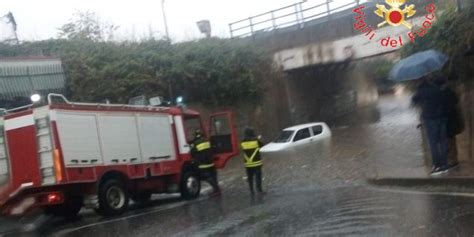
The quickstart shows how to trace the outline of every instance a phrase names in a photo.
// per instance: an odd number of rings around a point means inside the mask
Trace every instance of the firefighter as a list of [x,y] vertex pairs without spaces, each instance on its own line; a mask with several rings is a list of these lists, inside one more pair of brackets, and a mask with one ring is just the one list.
[[262,162],[259,150],[262,146],[261,141],[256,137],[254,129],[250,128],[246,128],[244,134],[244,138],[241,144],[243,150],[244,160],[245,169],[246,167],[247,178],[249,185],[251,194],[254,194],[254,176],[255,178],[256,188],[259,193],[264,193],[262,189]]
[[205,180],[212,186],[213,190],[210,196],[217,196],[221,194],[217,179],[217,172],[213,160],[213,156],[211,148],[210,142],[206,140],[201,131],[198,128],[195,132],[195,138],[191,142],[192,147],[191,152],[192,157],[197,161],[200,173],[201,180]]

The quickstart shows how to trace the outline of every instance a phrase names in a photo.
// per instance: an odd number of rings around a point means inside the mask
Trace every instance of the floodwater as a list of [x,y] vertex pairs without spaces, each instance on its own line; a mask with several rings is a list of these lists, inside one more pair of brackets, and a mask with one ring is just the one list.
[[[377,120],[369,122],[359,121],[355,118],[348,125],[340,124],[333,129],[333,137],[330,141],[313,145],[297,151],[264,156],[264,187],[266,194],[253,196],[249,194],[241,158],[233,159],[225,169],[219,173],[223,196],[215,198],[208,198],[206,189],[200,199],[185,202],[174,196],[166,199],[155,195],[155,200],[149,207],[134,207],[124,216],[113,218],[103,218],[89,211],[83,211],[77,220],[69,221],[41,216],[32,222],[30,235],[73,236],[339,236],[343,235],[378,236],[473,236],[474,226],[470,225],[474,216],[474,199],[463,196],[377,189],[366,184],[366,178],[397,170],[406,162],[414,162],[421,170],[424,166],[419,132],[416,128],[416,113],[410,109],[407,97],[385,97],[380,99]],[[11,232],[12,237],[19,232]]]

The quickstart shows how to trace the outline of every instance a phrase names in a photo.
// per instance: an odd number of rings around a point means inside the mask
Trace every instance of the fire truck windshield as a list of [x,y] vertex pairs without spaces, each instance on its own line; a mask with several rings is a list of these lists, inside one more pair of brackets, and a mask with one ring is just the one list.
[[186,138],[188,142],[192,141],[194,139],[195,135],[195,131],[198,129],[203,130],[201,123],[200,117],[196,116],[191,116],[193,117],[189,117],[185,118],[184,124],[186,131]]

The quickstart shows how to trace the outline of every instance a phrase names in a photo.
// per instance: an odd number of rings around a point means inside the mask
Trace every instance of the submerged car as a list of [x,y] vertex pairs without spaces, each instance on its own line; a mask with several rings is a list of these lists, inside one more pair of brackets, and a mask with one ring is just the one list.
[[310,123],[298,125],[283,129],[278,137],[272,142],[266,145],[261,148],[260,152],[264,153],[284,151],[288,150],[292,150],[312,145],[313,144],[328,140],[330,139],[332,134],[327,124],[323,122],[319,122],[315,123]]

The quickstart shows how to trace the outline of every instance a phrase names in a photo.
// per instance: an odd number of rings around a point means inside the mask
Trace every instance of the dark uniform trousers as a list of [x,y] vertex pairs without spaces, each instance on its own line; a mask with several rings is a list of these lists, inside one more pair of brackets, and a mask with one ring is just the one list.
[[263,191],[262,188],[262,166],[257,166],[259,167],[246,168],[247,177],[250,189],[252,193],[254,192],[254,188],[253,186],[254,180],[254,176],[256,179],[256,185],[257,191],[261,192]]
[[217,180],[217,172],[215,167],[212,167],[208,168],[201,168],[200,171],[201,176],[201,180],[204,180],[209,183],[212,187],[214,192],[220,192],[220,189]]
[[200,179],[205,181],[209,183],[212,187],[214,192],[221,192],[217,180],[217,172],[215,166],[213,162],[210,143],[207,141],[202,140],[197,142],[194,146],[195,152],[198,159],[200,174]]

